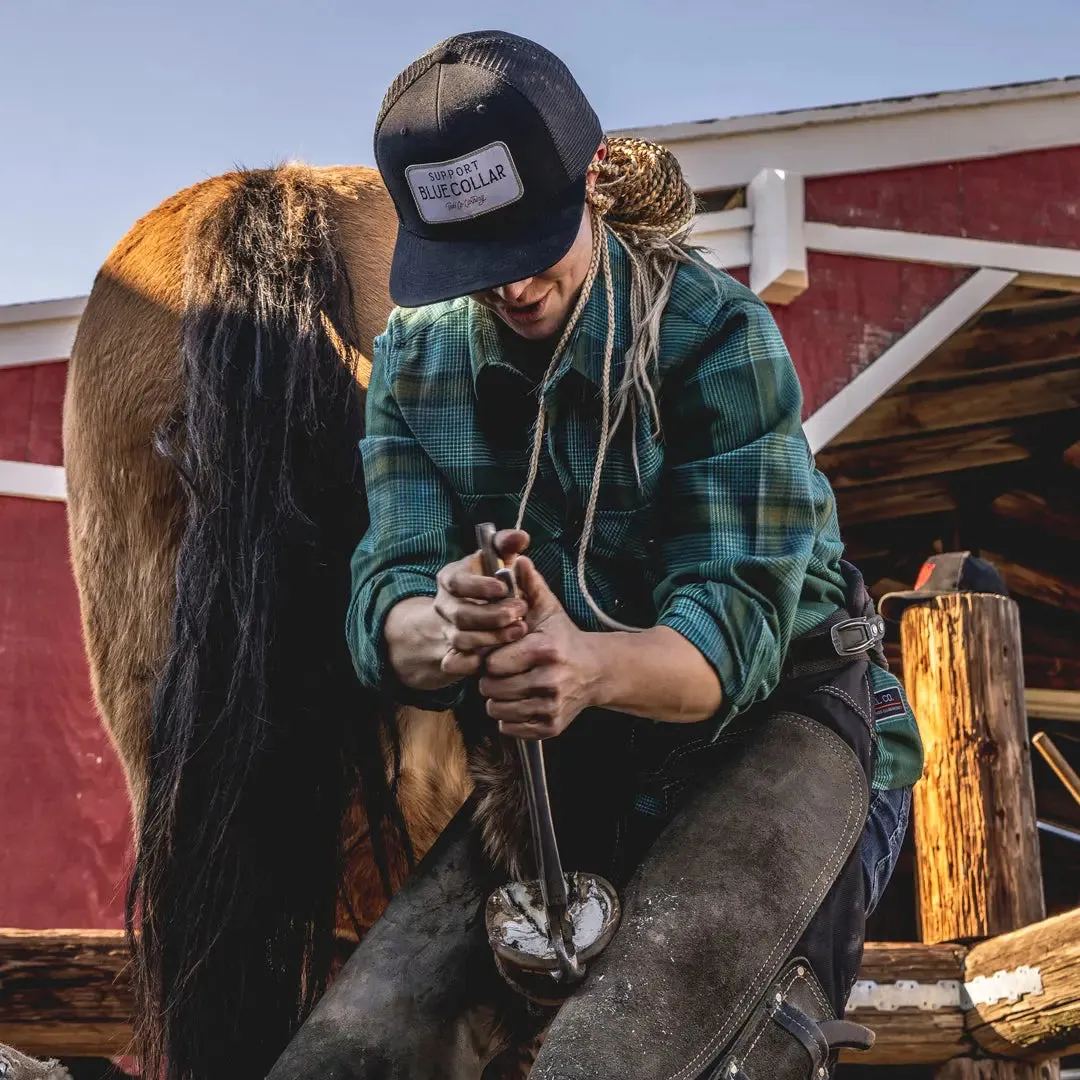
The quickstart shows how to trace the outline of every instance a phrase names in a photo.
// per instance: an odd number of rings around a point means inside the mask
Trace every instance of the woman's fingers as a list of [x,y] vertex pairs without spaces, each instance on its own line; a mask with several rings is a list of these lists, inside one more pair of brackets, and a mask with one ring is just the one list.
[[445,637],[450,648],[461,653],[472,653],[494,649],[515,642],[526,634],[527,629],[521,621],[496,631],[462,631],[448,626]]

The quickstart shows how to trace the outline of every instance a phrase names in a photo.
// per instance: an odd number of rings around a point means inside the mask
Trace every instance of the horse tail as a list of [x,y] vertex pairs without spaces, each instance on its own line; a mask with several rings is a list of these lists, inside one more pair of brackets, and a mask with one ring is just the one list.
[[183,416],[157,439],[186,488],[187,516],[178,557],[171,644],[152,704],[147,793],[128,905],[140,1019],[136,1042],[146,1076],[175,1080],[262,1079],[325,986],[334,954],[335,903],[341,881],[341,824],[355,791],[361,791],[384,887],[389,888],[388,859],[398,862],[408,843],[386,764],[398,736],[389,715],[355,677],[345,639],[351,556],[367,524],[357,447],[363,424],[363,395],[340,350],[355,348],[351,284],[338,249],[326,191],[307,169],[284,167],[235,174],[235,187],[195,219],[187,241],[182,329]]

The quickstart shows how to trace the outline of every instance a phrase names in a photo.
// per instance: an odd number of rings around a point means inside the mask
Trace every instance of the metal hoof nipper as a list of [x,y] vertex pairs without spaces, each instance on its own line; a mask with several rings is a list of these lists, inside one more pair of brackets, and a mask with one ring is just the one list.
[[[540,879],[506,884],[490,895],[486,907],[486,930],[499,967],[506,978],[526,995],[539,1001],[557,1000],[585,976],[585,965],[600,953],[613,936],[620,919],[620,903],[612,885],[597,875],[576,872],[563,874],[554,828],[546,779],[542,740],[516,739],[525,781],[533,845]],[[503,565],[494,547],[495,526],[487,522],[476,527],[484,572],[505,582],[511,595],[518,595],[513,570]]]

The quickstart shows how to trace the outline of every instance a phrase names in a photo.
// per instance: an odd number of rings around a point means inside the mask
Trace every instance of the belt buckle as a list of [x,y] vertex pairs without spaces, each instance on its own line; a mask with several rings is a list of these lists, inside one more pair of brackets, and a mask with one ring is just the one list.
[[[868,617],[861,617],[844,620],[830,627],[830,635],[833,647],[838,656],[844,657],[860,655],[869,651],[879,644],[884,636],[884,620],[879,614]],[[851,631],[859,631],[860,635],[858,641],[844,640],[846,634]]]

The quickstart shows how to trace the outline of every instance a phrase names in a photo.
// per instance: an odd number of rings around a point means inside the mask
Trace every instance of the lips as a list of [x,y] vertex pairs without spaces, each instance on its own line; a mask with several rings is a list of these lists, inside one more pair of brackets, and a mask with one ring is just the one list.
[[547,295],[534,302],[526,305],[509,305],[502,303],[501,310],[509,322],[520,325],[526,325],[537,322],[542,316],[546,305]]

